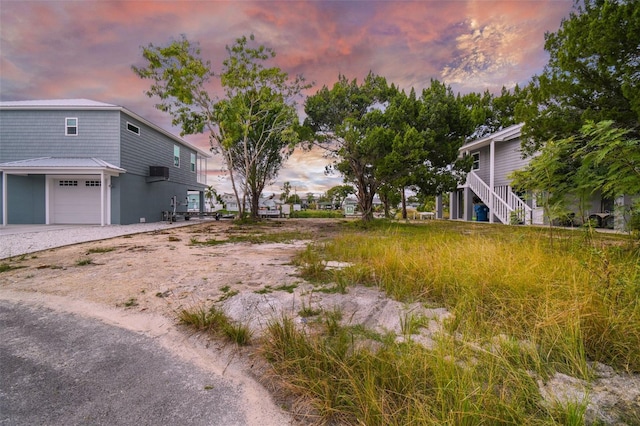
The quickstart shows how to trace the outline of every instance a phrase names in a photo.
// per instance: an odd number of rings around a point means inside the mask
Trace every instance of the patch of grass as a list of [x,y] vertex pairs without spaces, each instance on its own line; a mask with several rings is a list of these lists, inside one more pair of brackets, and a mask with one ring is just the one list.
[[77,266],[85,266],[93,264],[93,260],[90,258],[84,258],[76,261],[75,264]]
[[279,291],[283,291],[292,294],[294,291],[298,286],[299,285],[295,283],[293,284],[288,284],[290,285],[284,284],[283,284],[274,288],[274,290]]
[[226,300],[238,294],[240,292],[237,290],[231,290],[231,286],[227,285],[220,288],[220,289],[223,293],[223,295],[218,298],[217,302],[221,302]]
[[291,213],[290,216],[292,218],[342,218],[345,216],[341,210],[303,210],[301,211],[296,211]]
[[418,333],[420,329],[428,327],[429,319],[422,315],[416,315],[410,312],[409,312],[400,317],[400,325],[402,334],[406,337],[413,335]]
[[171,235],[168,237],[168,241],[172,242],[176,242],[181,241],[181,239],[173,235]]
[[87,254],[102,253],[107,253],[115,250],[115,247],[95,247],[97,248],[92,248],[87,251]]
[[184,324],[191,326],[198,330],[223,337],[230,341],[242,346],[250,344],[252,333],[248,326],[232,322],[222,310],[214,306],[210,307],[212,308],[207,309],[203,307],[199,307],[191,309],[183,309],[179,314],[179,321]]
[[125,301],[123,305],[126,307],[134,307],[140,305],[135,297],[132,297]]
[[0,273],[5,272],[12,270],[24,268],[27,266],[17,265],[13,265],[9,263],[0,263]]
[[[551,241],[545,229],[436,221],[425,224],[400,224],[376,221],[366,226],[346,226],[337,238],[308,246],[294,261],[306,278],[317,279],[330,277],[325,267],[327,260],[348,262],[354,266],[331,272],[333,280],[345,287],[354,283],[377,286],[395,300],[447,308],[452,314],[431,350],[407,339],[396,342],[396,336],[378,335],[359,326],[341,326],[336,319],[327,317],[299,329],[290,317],[270,322],[263,352],[274,368],[291,386],[290,390],[312,404],[320,423],[388,425],[419,424],[583,424],[585,405],[581,402],[550,408],[542,404],[536,381],[559,372],[590,381],[592,375],[589,362],[598,361],[630,373],[640,373],[640,275],[640,253],[637,247],[618,235],[593,233],[587,240],[581,232],[556,230]],[[428,318],[406,314],[401,319],[402,334],[409,336],[428,324]]]
[[254,293],[259,294],[267,294],[272,293],[275,291],[284,291],[288,293],[292,294],[298,286],[297,282],[293,284],[288,284],[290,285],[285,284],[279,285],[281,286],[274,287],[267,285],[263,288],[259,290],[254,291]]
[[311,306],[303,304],[302,310],[298,311],[298,315],[303,318],[308,318],[312,317],[317,316],[322,313],[322,309],[316,308],[312,308]]

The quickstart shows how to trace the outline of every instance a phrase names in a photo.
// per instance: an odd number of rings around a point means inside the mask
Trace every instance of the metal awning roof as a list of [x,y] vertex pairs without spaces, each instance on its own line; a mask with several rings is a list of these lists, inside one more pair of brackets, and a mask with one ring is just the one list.
[[98,158],[86,158],[82,157],[78,158],[56,157],[43,157],[38,158],[22,160],[10,162],[0,163],[0,171],[15,174],[77,174],[88,173],[92,174],[102,172],[112,175],[118,175],[122,173],[127,173],[125,169],[116,166]]

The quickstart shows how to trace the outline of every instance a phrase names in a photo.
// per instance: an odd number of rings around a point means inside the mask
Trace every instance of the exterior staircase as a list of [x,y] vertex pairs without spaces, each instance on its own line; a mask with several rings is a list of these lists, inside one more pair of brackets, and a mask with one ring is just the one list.
[[471,170],[467,176],[466,184],[490,210],[490,214],[495,215],[502,224],[524,224],[528,225],[532,224],[532,208],[527,205],[524,201],[513,192],[509,186],[499,186],[492,189]]

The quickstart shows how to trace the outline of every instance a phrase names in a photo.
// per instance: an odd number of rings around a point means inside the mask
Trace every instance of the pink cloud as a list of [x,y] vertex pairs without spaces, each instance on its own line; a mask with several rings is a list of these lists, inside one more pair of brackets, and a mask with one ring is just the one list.
[[[155,101],[142,94],[149,83],[137,78],[129,68],[134,64],[141,64],[141,46],[151,43],[161,45],[184,33],[190,40],[201,42],[203,58],[210,59],[216,73],[226,55],[225,46],[232,44],[237,37],[254,33],[258,42],[275,49],[277,56],[273,63],[292,75],[301,74],[317,84],[305,94],[312,94],[323,85],[332,85],[340,73],[361,80],[370,70],[407,89],[413,87],[419,92],[434,78],[446,81],[459,91],[498,90],[503,84],[524,83],[547,62],[543,48],[544,32],[557,30],[561,20],[572,8],[572,0],[498,1],[481,0],[437,1],[98,1],[83,2],[68,0],[52,1],[32,0],[28,1],[3,1],[0,9],[1,67],[0,83],[2,99],[39,99],[59,97],[85,97],[122,105],[170,130],[170,119],[153,108]],[[295,153],[284,175],[291,181],[300,172],[299,185],[309,178],[308,186],[326,184],[323,159],[308,153]],[[205,136],[191,136],[188,140],[205,150],[209,146]]]

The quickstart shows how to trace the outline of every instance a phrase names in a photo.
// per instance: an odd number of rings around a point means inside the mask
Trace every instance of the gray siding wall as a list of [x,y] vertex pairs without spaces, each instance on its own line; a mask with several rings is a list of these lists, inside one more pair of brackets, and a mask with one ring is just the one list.
[[520,139],[515,139],[510,141],[495,143],[495,147],[494,170],[495,168],[494,180],[495,186],[509,185],[512,180],[507,177],[512,172],[524,168],[527,164],[529,160],[527,159],[522,159],[520,143]]
[[[122,138],[122,156],[121,167],[127,170],[127,174],[143,177],[149,176],[149,166],[163,166],[169,168],[169,181],[187,185],[191,185],[191,189],[199,189],[203,186],[197,183],[197,174],[190,171],[190,154],[197,152],[175,141],[169,137],[135,120],[126,114],[122,113],[120,126]],[[180,167],[174,167],[174,145],[180,145]],[[140,136],[127,129],[127,121],[140,128]]]
[[45,176],[41,175],[21,176],[9,175],[7,183],[9,188],[7,196],[9,209],[8,210],[8,224],[45,224],[46,220],[45,195]]
[[[120,224],[126,224],[139,223],[142,217],[147,222],[156,222],[162,220],[162,212],[172,210],[171,203],[171,197],[176,196],[179,204],[184,203],[187,196],[187,192],[190,188],[189,185],[168,181],[163,181],[148,183],[144,176],[138,176],[126,173],[120,176],[118,183],[121,193]],[[186,211],[187,206],[182,205],[178,205],[177,211]]]
[[484,182],[488,184],[490,179],[490,147],[484,147],[478,150],[470,151],[470,155],[474,153],[479,152],[479,168],[475,172]]
[[[2,110],[0,114],[0,162],[6,162],[45,157],[96,157],[120,167],[120,158],[119,111],[98,111]],[[78,118],[78,134],[74,136],[65,135],[65,118]]]

